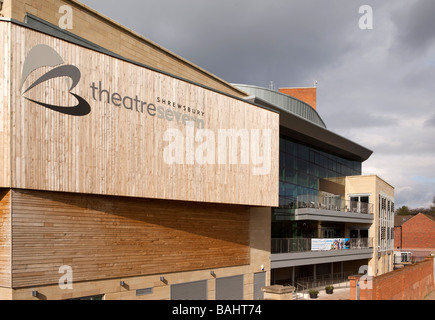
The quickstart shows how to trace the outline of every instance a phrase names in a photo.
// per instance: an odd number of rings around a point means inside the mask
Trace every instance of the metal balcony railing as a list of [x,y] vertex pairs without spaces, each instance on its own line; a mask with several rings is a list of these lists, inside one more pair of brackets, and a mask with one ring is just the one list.
[[373,214],[373,210],[374,206],[370,203],[360,202],[356,201],[344,200],[339,196],[327,196],[305,195],[301,195],[297,197],[296,207],[297,209],[304,208],[309,208],[325,210],[329,210],[343,212],[348,212],[364,214]]
[[[284,253],[305,252],[313,251],[312,246],[313,240],[322,240],[324,239],[302,238],[271,238],[271,253],[274,254]],[[373,238],[345,238],[351,243],[347,249],[338,249],[341,250],[352,250],[372,248],[373,246]]]

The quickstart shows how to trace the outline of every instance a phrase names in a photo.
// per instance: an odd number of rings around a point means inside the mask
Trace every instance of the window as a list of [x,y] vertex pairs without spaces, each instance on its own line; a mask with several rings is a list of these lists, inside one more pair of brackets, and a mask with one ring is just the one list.
[[369,196],[360,196],[359,199],[360,202],[365,203],[369,203]]
[[[281,230],[293,214],[298,195],[308,195],[319,196],[319,183],[320,179],[332,179],[352,175],[356,175],[361,174],[361,161],[353,161],[340,157],[305,144],[286,136],[280,135],[279,164],[279,178],[280,182],[279,195],[279,207],[272,210],[274,216],[280,218],[272,222],[273,227],[272,230]],[[272,237],[281,236],[281,231],[277,234],[273,231]],[[336,182],[342,184],[341,180]]]
[[366,214],[369,213],[371,214],[371,210],[369,204],[370,195],[351,195],[349,198],[350,201],[349,206],[351,212],[364,213]]

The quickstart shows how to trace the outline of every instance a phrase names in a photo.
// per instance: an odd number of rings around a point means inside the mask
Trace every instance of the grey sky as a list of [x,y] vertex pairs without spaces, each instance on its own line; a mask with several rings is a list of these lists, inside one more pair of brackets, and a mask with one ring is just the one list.
[[[363,164],[363,173],[379,175],[396,188],[396,207],[406,205],[413,207],[429,206],[435,193],[435,18],[435,1],[431,0],[260,0],[221,0],[217,1],[191,0],[80,0],[89,6],[227,81],[266,87],[273,81],[276,88],[313,86],[314,80],[318,81],[318,111],[330,130],[346,137],[374,151],[372,157]],[[374,30],[360,30],[358,23],[362,15],[358,11],[363,4],[372,6],[374,14]]]

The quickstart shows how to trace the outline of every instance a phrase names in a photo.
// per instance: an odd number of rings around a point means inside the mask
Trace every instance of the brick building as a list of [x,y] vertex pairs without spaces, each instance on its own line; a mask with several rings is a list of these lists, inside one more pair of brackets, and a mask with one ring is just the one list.
[[394,246],[396,250],[409,251],[413,253],[414,258],[419,258],[429,254],[433,251],[435,251],[435,218],[429,215],[420,213],[410,218],[406,216],[401,219],[396,219],[395,222]]

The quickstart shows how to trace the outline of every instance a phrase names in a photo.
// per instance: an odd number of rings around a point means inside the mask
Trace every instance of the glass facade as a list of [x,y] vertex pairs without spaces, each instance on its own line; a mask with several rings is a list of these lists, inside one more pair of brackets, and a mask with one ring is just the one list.
[[272,238],[285,238],[297,236],[292,230],[296,229],[296,224],[290,223],[293,220],[295,207],[298,195],[319,195],[319,183],[320,179],[327,179],[334,182],[343,184],[342,177],[356,175],[361,175],[362,169],[362,163],[359,161],[354,161],[322,151],[312,147],[305,145],[285,136],[280,136],[279,191],[279,208],[274,208],[272,212]]

